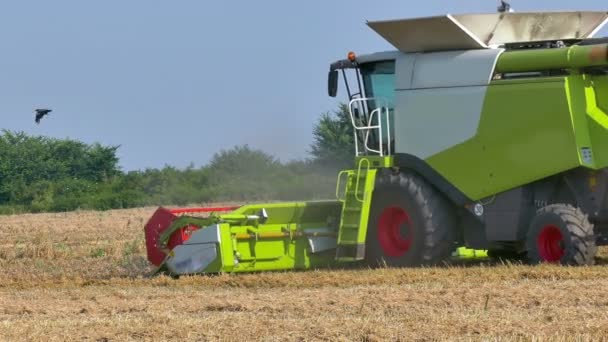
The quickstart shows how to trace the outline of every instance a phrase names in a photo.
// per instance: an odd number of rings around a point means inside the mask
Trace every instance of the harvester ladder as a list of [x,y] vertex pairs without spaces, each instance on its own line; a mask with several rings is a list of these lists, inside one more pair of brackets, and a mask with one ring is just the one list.
[[[339,230],[338,235],[336,260],[340,261],[356,261],[364,259],[365,249],[365,242],[369,212],[369,206],[375,180],[375,174],[376,170],[370,168],[370,162],[366,157],[359,160],[357,170],[352,170],[342,171],[338,178],[338,182],[336,191],[338,199],[343,203]],[[346,182],[344,190],[342,194],[340,193],[341,187],[341,180],[346,177]]]

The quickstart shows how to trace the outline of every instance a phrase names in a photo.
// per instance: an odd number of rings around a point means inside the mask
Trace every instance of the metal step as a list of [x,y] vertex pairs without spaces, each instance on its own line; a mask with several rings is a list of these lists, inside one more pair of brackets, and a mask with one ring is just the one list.
[[348,174],[348,179],[344,190],[343,207],[341,215],[340,230],[338,235],[336,260],[343,261],[355,261],[362,260],[364,253],[365,247],[358,243],[361,227],[363,207],[363,200],[366,196],[367,173],[368,169],[361,170],[361,165],[358,170]]
[[337,249],[336,256],[336,260],[340,261],[349,262],[359,261],[364,260],[365,249],[365,245],[357,245],[346,244],[342,245],[339,245]]

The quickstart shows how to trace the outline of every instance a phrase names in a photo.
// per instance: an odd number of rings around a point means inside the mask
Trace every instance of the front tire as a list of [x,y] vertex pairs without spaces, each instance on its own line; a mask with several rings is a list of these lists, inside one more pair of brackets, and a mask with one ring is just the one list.
[[597,251],[596,240],[593,230],[593,226],[589,221],[586,215],[579,209],[567,204],[553,204],[540,209],[532,221],[527,235],[526,246],[529,262],[534,264],[543,263],[557,263],[565,265],[592,265]]
[[373,195],[366,241],[366,261],[371,267],[384,266],[407,266],[436,265],[448,259],[455,248],[454,234],[456,221],[451,206],[438,191],[417,174],[410,172],[393,173],[387,172],[379,173]]

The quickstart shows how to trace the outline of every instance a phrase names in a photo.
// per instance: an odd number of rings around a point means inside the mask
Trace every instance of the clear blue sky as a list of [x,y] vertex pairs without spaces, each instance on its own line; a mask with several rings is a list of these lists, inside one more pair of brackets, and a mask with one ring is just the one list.
[[[126,170],[160,167],[166,164],[183,167],[192,162],[198,166],[205,164],[215,152],[242,143],[274,154],[284,160],[305,157],[310,145],[312,128],[320,113],[334,109],[338,102],[326,96],[326,77],[329,63],[345,57],[349,50],[365,53],[392,48],[365,25],[364,21],[468,12],[494,12],[498,1],[488,0],[428,0],[424,1],[384,0],[231,1],[193,0],[186,1],[122,0],[87,1],[77,0],[32,1],[20,0],[0,3],[0,128],[42,135],[122,146],[119,150],[122,168]],[[608,9],[606,2],[585,0],[573,1],[557,0],[513,1],[514,10]],[[35,107],[50,107],[55,111],[38,126],[32,121]]]

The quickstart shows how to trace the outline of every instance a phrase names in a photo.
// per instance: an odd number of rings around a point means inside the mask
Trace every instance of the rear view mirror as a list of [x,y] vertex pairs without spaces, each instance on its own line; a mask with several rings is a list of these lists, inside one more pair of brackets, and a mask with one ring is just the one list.
[[335,97],[337,96],[338,84],[338,72],[337,70],[333,70],[329,72],[328,77],[328,95],[331,97]]

